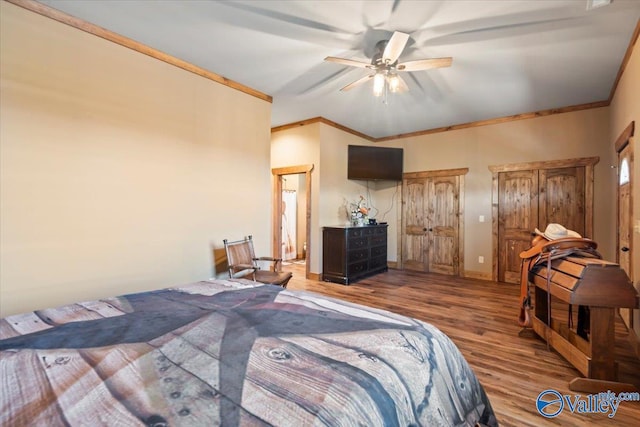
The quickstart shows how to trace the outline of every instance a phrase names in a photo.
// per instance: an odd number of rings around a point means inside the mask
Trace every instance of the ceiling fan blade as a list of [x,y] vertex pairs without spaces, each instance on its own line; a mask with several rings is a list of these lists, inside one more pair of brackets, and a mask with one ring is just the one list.
[[404,49],[407,42],[409,38],[408,34],[396,31],[392,36],[384,50],[382,60],[387,63],[392,64],[397,61],[397,60]]
[[375,74],[371,74],[363,77],[347,85],[340,89],[342,91],[347,91],[367,81],[372,78]]
[[399,71],[417,71],[436,68],[440,68],[447,67],[451,66],[452,62],[452,57],[446,57],[444,58],[436,58],[410,61],[398,64],[395,68]]
[[362,68],[370,68],[372,64],[368,63],[354,60],[329,56],[325,58],[325,61],[333,62],[338,63],[344,65],[357,67]]
[[[350,39],[354,35],[350,29],[337,27],[327,24],[321,20],[306,19],[300,16],[293,11],[280,12],[277,8],[264,2],[244,2],[249,4],[237,2],[201,2],[205,3],[212,3],[211,7],[215,7],[214,14],[221,21],[240,28],[245,28],[281,37],[294,38],[302,41],[334,48],[351,49]],[[205,11],[202,15],[204,19],[209,14]]]

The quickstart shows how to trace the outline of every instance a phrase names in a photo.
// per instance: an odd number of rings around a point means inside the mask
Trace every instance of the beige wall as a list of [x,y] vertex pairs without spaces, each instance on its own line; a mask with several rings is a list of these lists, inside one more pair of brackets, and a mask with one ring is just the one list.
[[[635,159],[632,173],[633,185],[633,217],[634,231],[632,237],[633,257],[631,261],[634,269],[632,280],[640,293],[640,157],[640,135],[640,48],[637,43],[619,83],[610,107],[610,122],[609,147],[611,152],[611,156],[615,159],[616,154],[614,148],[614,144],[618,137],[631,122],[635,120],[635,135],[632,142]],[[640,337],[640,310],[635,310],[633,323],[636,336]]]
[[0,194],[0,316],[77,301],[155,288],[209,278],[214,274],[212,248],[221,248],[223,238],[240,238],[246,234],[254,234],[258,251],[270,253],[271,196],[269,153],[271,104],[112,43],[32,13],[8,3],[0,2],[1,75]]

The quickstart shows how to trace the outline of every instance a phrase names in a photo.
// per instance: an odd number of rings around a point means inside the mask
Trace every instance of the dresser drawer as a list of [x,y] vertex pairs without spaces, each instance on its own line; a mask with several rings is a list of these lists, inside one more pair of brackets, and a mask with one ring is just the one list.
[[353,238],[350,238],[347,242],[347,248],[349,251],[357,249],[367,248],[369,243],[368,238],[369,237],[357,237]]
[[377,269],[383,267],[387,267],[387,264],[386,255],[382,256],[374,257],[370,258],[369,267],[370,270]]
[[374,234],[375,230],[375,229],[366,226],[363,226],[359,227],[355,227],[347,231],[347,237],[348,239],[369,236]]
[[386,227],[376,227],[374,228],[373,229],[373,234],[380,235],[384,235],[386,238],[387,232],[387,231]]
[[368,269],[368,264],[369,264],[367,260],[363,261],[351,264],[350,263],[347,267],[347,276],[354,276],[367,271]]
[[367,250],[366,248],[364,249],[352,250],[348,251],[347,256],[347,261],[349,264],[367,259],[369,255]]
[[387,240],[386,235],[375,235],[371,237],[370,238],[370,245],[373,246],[380,246],[384,245],[386,248],[386,244]]
[[386,249],[387,249],[385,244],[384,246],[380,246],[372,247],[370,253],[371,257],[375,257],[384,256],[386,257],[386,253],[387,253]]

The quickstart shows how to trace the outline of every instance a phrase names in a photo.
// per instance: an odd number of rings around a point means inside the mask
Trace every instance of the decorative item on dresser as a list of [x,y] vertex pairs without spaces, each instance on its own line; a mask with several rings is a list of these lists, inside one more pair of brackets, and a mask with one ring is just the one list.
[[379,224],[375,225],[355,226],[331,226],[323,227],[323,280],[347,285],[362,278],[388,270],[387,261],[387,224]]

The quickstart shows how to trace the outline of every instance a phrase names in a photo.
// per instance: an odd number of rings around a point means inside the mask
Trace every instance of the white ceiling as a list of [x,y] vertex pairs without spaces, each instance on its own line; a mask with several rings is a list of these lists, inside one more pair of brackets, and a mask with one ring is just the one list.
[[[414,0],[340,1],[268,1],[264,0],[224,2],[199,0],[41,0],[45,4],[257,90],[273,97],[272,125],[277,126],[320,116],[375,138],[427,130],[440,127],[608,100],[622,62],[640,16],[640,0],[615,0],[608,6],[587,10],[587,0],[418,1]],[[399,61],[453,56],[452,67],[403,74],[411,91],[407,93],[390,95],[387,105],[372,96],[372,81],[345,92],[339,88],[367,74],[367,70],[323,61],[326,56],[344,57],[368,62],[376,42],[388,38],[394,30],[409,33],[411,38]]]

